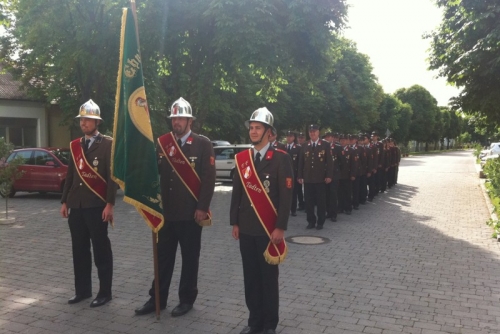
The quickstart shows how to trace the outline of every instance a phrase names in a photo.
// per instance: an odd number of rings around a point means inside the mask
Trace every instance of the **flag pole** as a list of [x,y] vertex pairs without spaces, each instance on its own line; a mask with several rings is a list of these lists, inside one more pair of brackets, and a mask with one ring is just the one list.
[[[159,281],[158,258],[158,252],[157,248],[158,234],[157,232],[152,232],[153,257],[154,261],[154,271],[155,293],[155,312],[157,320],[160,320],[160,300]],[[138,43],[138,49],[140,45],[139,39],[138,24],[136,10],[136,5],[135,0],[130,0],[130,5],[134,19],[135,23],[137,43]]]

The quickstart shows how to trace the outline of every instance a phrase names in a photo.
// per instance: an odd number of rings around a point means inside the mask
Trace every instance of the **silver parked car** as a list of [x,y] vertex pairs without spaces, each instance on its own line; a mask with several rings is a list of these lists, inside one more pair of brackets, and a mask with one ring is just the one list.
[[215,156],[216,178],[228,179],[232,180],[235,169],[235,155],[243,150],[248,149],[253,146],[249,144],[241,144],[237,145],[218,146],[214,147]]

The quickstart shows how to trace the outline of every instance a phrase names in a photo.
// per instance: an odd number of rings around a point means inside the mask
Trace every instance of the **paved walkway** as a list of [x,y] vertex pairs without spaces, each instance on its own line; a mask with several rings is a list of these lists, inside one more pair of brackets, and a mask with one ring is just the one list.
[[[314,235],[328,237],[332,242],[320,245],[290,245],[289,259],[280,267],[281,299],[279,333],[413,333],[420,334],[443,333],[500,333],[500,249],[496,240],[491,238],[492,230],[485,225],[489,215],[470,151],[405,158],[400,169],[399,184],[350,216],[340,215],[337,223],[328,222],[322,231],[306,230],[305,213],[292,217],[287,235]],[[108,305],[94,309],[89,308],[90,300],[74,305],[67,305],[67,299],[73,295],[73,277],[69,231],[65,220],[59,217],[59,197],[20,193],[10,201],[11,213],[18,219],[15,225],[0,225],[0,333],[238,333],[246,323],[248,314],[244,302],[241,261],[237,243],[230,237],[231,229],[228,223],[228,209],[231,188],[228,183],[217,186],[212,208],[216,225],[203,230],[203,239],[198,298],[193,311],[180,318],[172,318],[169,313],[178,301],[179,260],[175,271],[167,309],[158,322],[154,315],[134,316],[134,309],[145,302],[152,277],[152,244],[150,231],[132,207],[120,201],[116,208],[116,227],[111,232],[115,263],[113,299]],[[94,276],[94,287],[99,286]]]

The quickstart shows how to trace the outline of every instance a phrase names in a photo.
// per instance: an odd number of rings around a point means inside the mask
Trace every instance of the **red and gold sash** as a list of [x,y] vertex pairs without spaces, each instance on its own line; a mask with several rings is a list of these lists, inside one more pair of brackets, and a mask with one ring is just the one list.
[[[176,140],[172,132],[158,137],[158,142],[164,155],[183,183],[196,201],[198,201],[201,185],[201,181],[198,175],[183,153]],[[210,209],[208,213],[207,219],[203,220],[198,223],[201,226],[208,226],[212,225]]]
[[[275,226],[277,219],[277,211],[262,184],[255,169],[253,162],[253,158],[252,149],[248,149],[237,154],[235,157],[237,169],[244,189],[261,224],[270,238]],[[270,241],[264,255],[267,262],[271,264],[276,265],[284,261],[287,254],[287,246],[284,239],[282,242],[276,245]]]
[[76,139],[70,142],[70,146],[72,157],[78,173],[81,179],[93,193],[97,195],[104,203],[106,203],[107,191],[107,181],[98,173],[94,169],[88,162],[85,157],[81,143],[81,139]]

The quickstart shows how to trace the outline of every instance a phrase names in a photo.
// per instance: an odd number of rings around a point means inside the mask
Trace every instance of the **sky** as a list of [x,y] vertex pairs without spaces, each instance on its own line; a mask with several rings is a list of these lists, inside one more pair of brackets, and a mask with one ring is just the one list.
[[368,55],[373,68],[373,72],[386,93],[393,93],[400,88],[408,88],[416,84],[423,86],[435,97],[439,106],[446,106],[450,98],[458,95],[459,90],[447,84],[445,78],[437,78],[437,72],[427,70],[430,45],[430,40],[422,40],[422,35],[436,29],[441,22],[442,12],[431,0],[346,0],[349,6],[348,17],[348,24],[349,28],[344,31],[344,36],[356,42],[359,52]]

